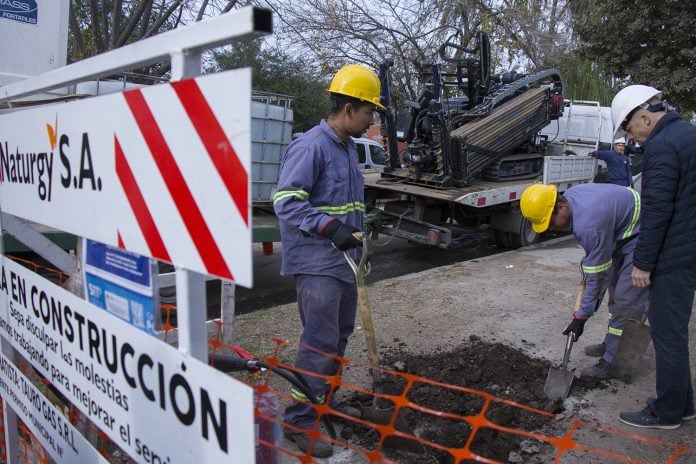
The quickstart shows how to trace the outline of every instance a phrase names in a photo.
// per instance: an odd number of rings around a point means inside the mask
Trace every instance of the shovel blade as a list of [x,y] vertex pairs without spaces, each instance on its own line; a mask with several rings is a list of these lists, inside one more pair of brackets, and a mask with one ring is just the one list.
[[554,401],[562,401],[568,396],[575,374],[575,369],[569,369],[550,367],[544,387],[544,392],[547,398]]
[[642,357],[650,342],[650,327],[642,322],[637,320],[630,319],[625,323],[618,347],[612,362],[613,375],[629,383],[635,374],[641,369]]

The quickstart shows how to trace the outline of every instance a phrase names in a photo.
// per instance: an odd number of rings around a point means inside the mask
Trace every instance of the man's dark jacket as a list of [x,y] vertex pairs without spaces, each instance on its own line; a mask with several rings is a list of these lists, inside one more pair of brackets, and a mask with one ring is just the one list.
[[696,266],[696,126],[682,119],[680,113],[670,112],[662,117],[644,143],[645,153],[641,192],[642,209],[641,216],[641,228],[638,244],[634,253],[634,264],[637,268],[657,274],[683,267]]

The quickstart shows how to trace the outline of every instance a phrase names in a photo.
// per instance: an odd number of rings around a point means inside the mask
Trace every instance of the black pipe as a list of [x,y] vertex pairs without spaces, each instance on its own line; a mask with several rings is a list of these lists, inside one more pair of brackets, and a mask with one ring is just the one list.
[[[300,373],[285,368],[277,367],[271,367],[265,362],[258,359],[245,359],[238,357],[219,354],[213,355],[214,368],[224,372],[250,370],[261,368],[266,369],[282,377],[294,386],[298,390],[304,394],[313,404],[321,404],[311,390],[307,381]],[[324,423],[331,438],[336,439],[337,435],[333,424],[327,415],[323,415],[321,418]]]

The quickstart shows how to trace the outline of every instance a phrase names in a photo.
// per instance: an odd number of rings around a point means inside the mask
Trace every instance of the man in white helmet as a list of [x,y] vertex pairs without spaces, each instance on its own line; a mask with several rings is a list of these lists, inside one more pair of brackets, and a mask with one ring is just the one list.
[[633,260],[632,282],[635,287],[650,287],[650,298],[648,314],[652,339],[656,354],[656,398],[648,398],[646,407],[638,412],[620,412],[620,420],[629,425],[646,428],[675,429],[684,421],[696,418],[689,354],[688,329],[696,288],[696,161],[696,127],[683,120],[679,113],[667,111],[668,105],[662,101],[662,93],[655,88],[643,85],[632,85],[621,90],[613,99],[611,111],[616,136],[625,132],[628,140],[634,139],[644,147],[644,163],[641,194],[642,205],[641,228]]
[[620,137],[615,140],[613,150],[605,150],[593,151],[588,155],[598,158],[606,163],[608,175],[608,182],[614,184],[627,187],[633,184],[632,180],[631,164],[628,156],[625,152],[625,146],[626,142],[624,137]]

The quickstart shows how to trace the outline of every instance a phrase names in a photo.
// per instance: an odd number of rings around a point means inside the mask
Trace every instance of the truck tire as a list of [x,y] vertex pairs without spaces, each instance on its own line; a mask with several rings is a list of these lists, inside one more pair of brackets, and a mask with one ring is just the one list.
[[[513,231],[508,230],[494,229],[494,235],[496,243],[499,247],[514,249],[531,245],[538,241],[539,235],[533,231],[531,224],[528,220],[524,218],[518,213],[512,213],[514,216],[508,216],[509,219],[513,219],[515,225]],[[509,228],[510,222],[506,222]]]
[[519,233],[508,232],[509,236],[509,241],[510,245],[509,248],[515,249],[531,245],[537,242],[540,236],[533,230],[530,222],[525,218],[520,225],[520,229]]

